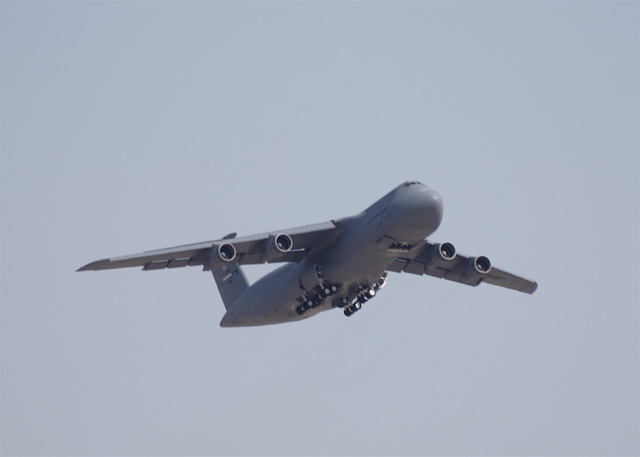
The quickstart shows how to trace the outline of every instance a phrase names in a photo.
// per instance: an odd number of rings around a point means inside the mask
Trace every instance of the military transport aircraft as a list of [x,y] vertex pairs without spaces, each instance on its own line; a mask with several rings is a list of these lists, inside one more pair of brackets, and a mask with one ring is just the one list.
[[[77,271],[137,267],[152,270],[190,266],[203,266],[203,271],[211,271],[218,287],[226,312],[220,323],[222,327],[256,326],[296,321],[333,308],[342,308],[346,316],[353,315],[386,284],[389,272],[405,272],[420,275],[426,274],[472,286],[487,283],[531,294],[537,289],[537,283],[494,267],[486,256],[469,257],[459,254],[451,242],[434,243],[425,239],[439,228],[443,214],[442,200],[438,192],[416,181],[401,184],[358,215],[293,229],[239,237],[234,232],[221,239],[95,261]],[[240,266],[260,263],[286,263],[250,286]]]

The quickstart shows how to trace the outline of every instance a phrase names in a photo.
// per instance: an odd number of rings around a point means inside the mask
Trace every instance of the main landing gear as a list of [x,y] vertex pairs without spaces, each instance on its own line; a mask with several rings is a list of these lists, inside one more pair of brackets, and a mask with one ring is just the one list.
[[321,291],[311,298],[305,299],[303,303],[296,308],[297,314],[301,315],[305,313],[309,310],[317,307],[321,305],[324,299],[333,295],[338,291],[338,285],[323,285]]
[[[379,290],[385,286],[389,275],[385,272],[376,282],[368,286],[359,286],[355,296],[349,297],[344,297],[339,300],[338,307],[343,308],[344,315],[348,317],[361,309],[363,304],[375,296]],[[308,311],[321,305],[326,298],[333,296],[338,292],[339,286],[335,284],[322,284],[318,292],[310,298],[305,296],[302,297],[302,303],[296,307],[296,313],[301,316]]]
[[349,317],[362,308],[362,305],[375,296],[379,290],[385,286],[388,279],[388,274],[385,272],[380,279],[368,287],[360,286],[357,295],[353,298],[342,298],[340,306],[344,308],[343,312],[345,316]]

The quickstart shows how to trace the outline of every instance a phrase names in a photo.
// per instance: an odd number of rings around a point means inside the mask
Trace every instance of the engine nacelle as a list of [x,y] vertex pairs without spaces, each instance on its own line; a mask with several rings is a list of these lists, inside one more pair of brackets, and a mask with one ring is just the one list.
[[446,264],[455,258],[457,254],[455,246],[452,243],[446,242],[433,246],[428,254],[428,258],[425,264],[425,270],[441,267],[446,267]]
[[233,244],[227,243],[223,243],[213,247],[211,250],[211,255],[210,259],[211,263],[220,262],[226,263],[233,262],[236,258],[236,249]]
[[490,260],[485,256],[479,256],[472,259],[472,268],[476,274],[483,275],[489,273],[492,267]]
[[271,237],[268,241],[266,248],[266,259],[268,260],[272,258],[288,252],[293,248],[293,239],[288,235],[283,233]]
[[232,244],[228,243],[223,243],[225,244],[218,245],[215,250],[216,256],[219,260],[225,263],[232,262],[236,257],[237,252],[235,248]]
[[482,281],[484,275],[488,274],[491,270],[492,266],[490,260],[485,256],[480,256],[469,259],[461,282],[469,285],[476,286]]
[[235,248],[232,244],[228,243],[221,244],[212,246],[208,260],[203,267],[204,270],[212,270],[212,269],[234,261],[236,258],[237,253]]

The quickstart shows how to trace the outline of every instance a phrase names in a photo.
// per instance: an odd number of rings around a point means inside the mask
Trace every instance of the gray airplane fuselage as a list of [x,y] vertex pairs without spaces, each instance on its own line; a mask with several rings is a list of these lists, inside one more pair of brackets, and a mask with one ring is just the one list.
[[[489,284],[529,294],[537,291],[538,283],[494,266],[487,256],[467,256],[459,253],[451,242],[435,243],[427,239],[441,225],[443,206],[439,193],[419,182],[409,181],[397,187],[358,215],[290,229],[238,237],[236,233],[231,233],[223,238],[97,260],[83,266],[77,271],[91,271],[135,267],[150,271],[199,266],[213,275],[226,311],[219,325],[226,327],[255,326],[297,321],[335,307],[341,308],[345,316],[352,316],[385,285],[389,273],[402,273],[439,278],[475,287],[481,284]],[[265,263],[280,263],[284,265],[250,285],[241,267]]]
[[[228,309],[220,324],[222,327],[253,326],[289,322],[310,317],[320,312],[348,302],[383,278],[388,267],[402,250],[421,242],[438,228],[442,220],[443,206],[440,195],[430,188],[419,183],[407,183],[396,188],[358,215],[335,221],[342,233],[333,244],[303,259],[298,263],[288,263],[263,277],[244,291]],[[298,311],[302,302],[327,285],[333,286],[336,291],[302,313]]]

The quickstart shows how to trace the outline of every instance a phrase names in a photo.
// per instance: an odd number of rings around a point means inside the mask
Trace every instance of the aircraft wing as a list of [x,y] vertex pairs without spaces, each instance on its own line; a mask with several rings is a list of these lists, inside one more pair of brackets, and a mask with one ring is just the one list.
[[421,275],[425,274],[436,277],[454,281],[473,286],[486,283],[530,294],[534,293],[537,288],[537,283],[533,281],[492,266],[489,260],[485,256],[471,257],[456,253],[454,247],[449,243],[435,244],[425,240],[422,244],[416,246],[400,254],[388,268],[389,271],[404,272]]
[[[206,266],[213,253],[222,245],[231,244],[235,250],[235,256],[234,263],[243,264],[254,264],[284,262],[297,262],[307,255],[311,251],[320,249],[336,240],[339,233],[337,226],[333,221],[291,229],[237,238],[235,233],[228,235],[222,239],[203,242],[144,252],[136,254],[98,260],[81,267],[78,271],[99,270],[132,267],[141,267],[145,270],[155,270],[159,269],[201,265]],[[293,244],[287,252],[280,252],[273,248],[276,237],[283,234],[288,235]]]

